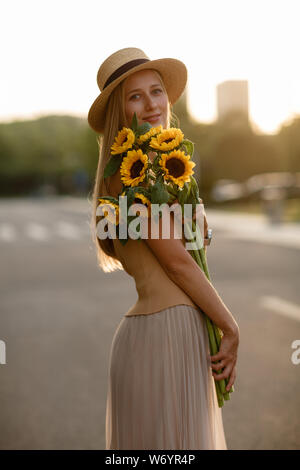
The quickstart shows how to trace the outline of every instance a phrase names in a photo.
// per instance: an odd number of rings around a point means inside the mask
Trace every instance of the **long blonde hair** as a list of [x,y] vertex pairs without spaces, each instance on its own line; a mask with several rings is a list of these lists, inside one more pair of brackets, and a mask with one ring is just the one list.
[[[106,112],[105,126],[103,134],[97,138],[99,150],[99,157],[92,197],[92,213],[90,226],[92,234],[92,238],[96,246],[96,253],[99,267],[105,272],[112,272],[118,270],[123,270],[123,267],[116,255],[112,239],[108,237],[102,240],[97,237],[96,229],[99,217],[96,214],[98,203],[98,198],[103,196],[110,195],[110,177],[103,179],[104,169],[110,157],[110,149],[119,130],[124,126],[129,127],[130,123],[126,122],[124,103],[124,80],[115,88],[111,94],[107,105]],[[178,122],[178,117],[173,113],[169,102],[168,111],[167,127],[170,127],[170,122],[174,121]],[[154,71],[158,73],[162,87],[166,93],[163,81],[159,73]]]

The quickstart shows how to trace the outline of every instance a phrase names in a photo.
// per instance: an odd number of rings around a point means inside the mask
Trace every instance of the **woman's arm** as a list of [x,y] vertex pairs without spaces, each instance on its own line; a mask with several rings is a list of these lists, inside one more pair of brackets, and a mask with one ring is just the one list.
[[[145,241],[159,261],[163,268],[171,279],[183,290],[188,294],[191,298],[216,325],[224,332],[235,334],[238,330],[238,326],[233,316],[220,297],[214,287],[186,249],[181,239],[175,238],[176,228],[172,211],[170,217],[170,238],[166,239],[162,239],[162,220],[159,221],[159,239],[151,238],[151,227],[149,218],[148,233],[148,237]],[[168,216],[166,211],[164,216]]]
[[[192,299],[212,320],[223,332],[236,332],[238,327],[231,313],[223,302],[215,289],[201,269],[186,250],[182,239],[175,238],[175,231],[174,216],[171,211],[170,222],[170,239],[162,239],[162,229],[161,218],[159,224],[159,239],[151,239],[151,231],[150,218],[149,221],[148,230],[149,238],[145,240],[152,251],[170,278],[189,295]],[[120,193],[122,186],[120,179],[120,169],[118,172],[110,178],[110,193],[116,197]],[[204,231],[206,234],[207,222]],[[167,216],[169,214],[163,213]]]
[[[210,358],[215,380],[229,379],[225,390],[229,391],[234,383],[236,378],[236,372],[237,354],[239,343],[239,327],[233,316],[220,297],[215,289],[202,270],[187,251],[184,245],[183,239],[175,238],[176,226],[173,213],[170,214],[170,238],[162,239],[162,222],[160,218],[159,223],[159,238],[155,239],[151,237],[151,223],[149,218],[148,225],[148,236],[145,241],[159,261],[169,277],[182,289],[186,292],[201,309],[223,332],[219,352]],[[217,372],[223,369],[222,373]]]

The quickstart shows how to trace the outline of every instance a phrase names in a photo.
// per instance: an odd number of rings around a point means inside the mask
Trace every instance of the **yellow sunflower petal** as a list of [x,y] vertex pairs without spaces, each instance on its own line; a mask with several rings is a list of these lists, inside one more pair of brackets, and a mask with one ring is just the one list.
[[150,144],[151,147],[156,149],[157,150],[166,151],[174,149],[180,145],[184,138],[184,135],[180,129],[174,128],[169,128],[171,129],[166,129],[164,130],[159,134],[155,137],[152,137]]
[[103,206],[104,212],[102,215],[108,219],[112,224],[116,223],[117,226],[119,223],[119,206],[111,201],[107,199],[103,198],[98,198],[99,202],[100,200],[99,206]]
[[114,143],[111,147],[111,154],[114,155],[119,154],[125,152],[129,149],[133,147],[132,146],[135,140],[135,136],[133,131],[129,128],[123,127],[123,129],[119,131]]
[[[149,218],[151,207],[151,201],[145,196],[141,193],[140,192],[136,192],[135,195],[135,199],[139,199],[143,205],[144,204],[147,208],[147,215]],[[142,216],[143,216],[143,214],[139,214]]]
[[146,170],[148,166],[148,159],[147,155],[143,154],[142,149],[128,151],[126,156],[123,159],[122,163],[120,167],[120,171],[121,181],[127,186],[136,186],[143,181],[146,175]]
[[159,127],[153,127],[146,133],[142,135],[138,138],[137,142],[139,145],[147,141],[147,140],[161,132],[162,132],[163,128],[162,125],[157,126]]
[[162,154],[159,163],[165,172],[164,177],[165,180],[171,180],[180,187],[183,187],[184,183],[190,181],[190,176],[194,173],[193,169],[196,164],[190,160],[190,155],[186,155],[183,151],[178,150],[174,150],[168,154]]

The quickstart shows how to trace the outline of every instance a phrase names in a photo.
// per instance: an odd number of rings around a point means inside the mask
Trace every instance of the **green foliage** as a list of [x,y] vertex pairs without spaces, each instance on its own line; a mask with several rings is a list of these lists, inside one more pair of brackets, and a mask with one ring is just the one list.
[[105,167],[104,172],[104,178],[114,175],[116,173],[120,166],[122,161],[123,156],[122,154],[120,155],[112,155],[109,160]]
[[134,113],[131,124],[131,128],[137,137],[144,134],[148,132],[151,128],[152,127],[150,123],[146,122],[139,126],[138,127],[138,122],[137,118],[136,113]]
[[135,131],[136,133],[138,126],[138,122],[137,117],[135,111],[132,119],[131,126],[130,126],[134,133]]
[[32,191],[44,183],[50,183],[57,187],[58,192],[67,192],[69,185],[65,187],[76,170],[81,170],[85,172],[90,180],[95,178],[98,150],[94,132],[89,131],[86,120],[68,116],[46,116],[35,120],[19,121],[0,124],[0,194],[24,194]]
[[[45,182],[50,182],[56,186],[59,192],[64,193],[70,190],[66,183],[76,170],[84,170],[88,176],[90,189],[94,183],[99,151],[96,134],[88,127],[87,120],[69,116],[46,116],[34,120],[18,121],[0,124],[0,194],[26,193]],[[218,179],[231,179],[243,181],[255,174],[266,172],[283,171],[300,171],[300,116],[296,116],[292,121],[284,123],[276,135],[257,134],[248,122],[240,116],[233,115],[221,121],[210,124],[197,123],[191,119],[182,100],[179,107],[173,106],[179,118],[176,125],[181,128],[185,135],[184,144],[187,152],[192,155],[196,164],[194,176],[198,183],[201,197],[208,203],[211,188]],[[138,128],[136,116],[133,124],[138,135],[148,131],[150,124],[146,122]],[[161,188],[159,184],[153,188],[152,197],[160,194]],[[111,170],[118,168],[118,157],[111,161]],[[190,141],[195,143],[193,150]],[[167,201],[167,193],[163,197]]]
[[138,129],[136,131],[136,136],[139,136],[145,134],[151,129],[151,125],[147,122],[138,127]]
[[190,156],[192,158],[194,151],[194,146],[193,142],[189,141],[191,140],[185,139],[184,139],[182,143],[183,146],[185,147],[186,151]]
[[190,185],[188,183],[184,183],[184,185],[181,191],[179,191],[178,196],[178,202],[183,206],[184,202],[185,203],[189,193],[189,189]]
[[151,187],[151,200],[152,204],[160,204],[167,203],[169,200],[169,194],[167,190],[166,190],[162,180],[159,178],[157,182]]

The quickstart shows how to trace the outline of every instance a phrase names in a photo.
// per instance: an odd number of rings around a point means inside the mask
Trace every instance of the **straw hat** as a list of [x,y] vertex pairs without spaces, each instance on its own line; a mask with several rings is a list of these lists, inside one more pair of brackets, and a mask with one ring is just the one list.
[[124,48],[112,54],[103,62],[98,71],[97,76],[97,83],[101,92],[92,105],[88,114],[88,122],[92,129],[99,133],[103,133],[106,113],[105,111],[108,100],[112,92],[120,82],[133,73],[145,69],[154,69],[160,73],[167,91],[170,103],[174,104],[183,92],[187,81],[187,70],[184,64],[179,60],[170,58],[166,58],[155,60],[150,60],[148,56],[141,50],[137,48]]

